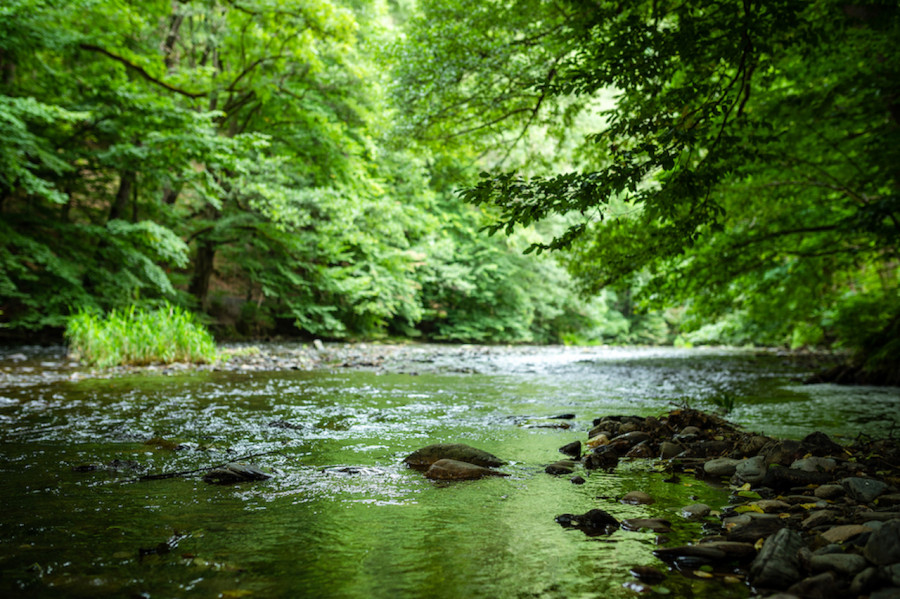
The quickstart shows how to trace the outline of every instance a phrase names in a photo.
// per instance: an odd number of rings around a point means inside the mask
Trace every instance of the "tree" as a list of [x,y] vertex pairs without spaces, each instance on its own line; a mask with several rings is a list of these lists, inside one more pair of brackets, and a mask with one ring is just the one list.
[[[474,17],[458,25],[470,39],[486,40],[488,51],[476,50],[445,84],[452,87],[419,120],[462,133],[477,126],[449,118],[458,95],[471,93],[492,110],[473,109],[469,116],[482,126],[499,127],[495,113],[525,92],[533,95],[535,113],[550,105],[558,116],[601,103],[603,93],[616,95],[602,130],[587,133],[575,171],[533,175],[495,168],[462,195],[473,203],[493,206],[498,212],[490,231],[513,231],[559,213],[571,219],[570,226],[553,240],[534,244],[531,250],[568,250],[567,261],[587,291],[649,275],[638,291],[647,305],[687,303],[698,324],[729,315],[759,342],[837,342],[859,350],[862,370],[896,382],[900,311],[897,244],[900,231],[897,168],[900,149],[900,59],[895,41],[900,33],[900,11],[893,5],[853,5],[835,0],[799,1],[708,0],[686,3],[656,0],[644,2],[525,2],[509,8],[489,5],[504,15],[526,6],[537,30],[520,34],[502,18],[477,21]],[[496,93],[518,84],[493,71],[492,60],[499,53],[542,71],[514,93]],[[460,64],[460,51],[445,47],[436,68],[420,63],[408,71],[439,72]],[[429,4],[424,8],[433,21],[441,14]],[[541,49],[527,46],[527,39],[542,38]],[[439,31],[442,25],[422,23],[423,31]],[[559,129],[571,123],[555,117]],[[500,115],[514,120],[514,109]]]

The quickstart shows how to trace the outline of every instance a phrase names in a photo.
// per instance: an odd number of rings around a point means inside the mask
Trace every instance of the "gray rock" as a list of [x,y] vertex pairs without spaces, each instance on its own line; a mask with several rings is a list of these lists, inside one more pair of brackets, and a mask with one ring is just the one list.
[[736,465],[736,474],[744,483],[756,484],[760,483],[765,477],[767,470],[767,466],[765,458],[761,456],[755,456],[755,457],[744,460]]
[[724,457],[711,460],[704,464],[704,470],[709,476],[729,477],[735,474],[737,465],[742,462],[740,460]]
[[842,543],[858,535],[863,534],[870,533],[871,529],[861,525],[848,524],[850,525],[841,525],[833,527],[822,533],[822,538],[831,543]]
[[818,510],[810,513],[808,517],[802,521],[801,526],[805,529],[809,529],[828,524],[834,523],[837,519],[839,515],[839,512],[832,510]]
[[682,516],[688,519],[698,519],[706,517],[710,513],[711,509],[708,505],[701,503],[697,503],[682,507],[681,512]]
[[800,442],[786,439],[777,441],[765,454],[766,463],[770,464],[777,463],[786,466],[805,454]]
[[891,520],[884,523],[882,527],[872,532],[864,548],[864,556],[876,565],[883,565],[894,564],[900,562],[900,520]]
[[574,474],[575,466],[575,462],[571,460],[561,460],[548,465],[545,469],[546,473],[554,475]]
[[858,596],[867,594],[877,583],[879,579],[877,567],[867,567],[856,575],[851,583],[850,590],[851,595]]
[[726,538],[730,541],[755,543],[761,538],[767,538],[784,528],[787,524],[785,520],[776,516],[768,518],[753,518],[749,524],[736,527],[727,533]]
[[649,505],[655,503],[655,500],[647,493],[640,491],[632,491],[625,494],[620,500],[621,503],[637,505]]
[[427,446],[415,451],[403,460],[409,467],[419,470],[426,470],[437,461],[443,459],[449,459],[468,463],[483,467],[498,467],[506,463],[488,452],[464,444],[452,443],[442,443]]
[[869,503],[873,501],[880,495],[884,493],[888,490],[888,485],[883,482],[873,479],[858,477],[848,477],[840,481],[847,494],[853,499],[862,503]]
[[837,579],[832,572],[825,572],[820,574],[804,579],[793,585],[788,590],[789,593],[796,595],[805,599],[837,599],[840,595],[840,591],[837,584]]
[[882,580],[888,580],[895,586],[900,586],[900,563],[896,563],[890,566],[884,567],[880,573]]
[[834,499],[844,495],[845,491],[841,485],[833,484],[823,484],[816,488],[814,494],[817,498],[824,499]]
[[572,457],[576,459],[580,459],[581,455],[582,446],[581,441],[576,440],[564,446],[559,448],[559,452]]
[[900,588],[896,587],[892,587],[888,588],[884,588],[873,592],[869,595],[869,599],[900,599]]
[[769,588],[784,589],[797,581],[801,578],[798,552],[803,546],[803,539],[799,533],[787,528],[782,528],[765,542],[761,550],[750,566],[750,572],[754,586]]
[[256,466],[251,464],[233,462],[221,467],[211,470],[204,475],[203,480],[209,484],[226,485],[236,484],[242,482],[259,481],[272,478],[272,475],[265,473]]
[[832,472],[836,469],[837,463],[834,459],[821,457],[810,457],[808,458],[800,459],[793,462],[790,467],[792,468],[809,472]]
[[668,441],[663,441],[660,445],[660,459],[670,459],[678,455],[684,451],[684,448],[679,444]]
[[441,459],[434,462],[425,473],[426,478],[438,480],[471,480],[478,479],[490,476],[508,476],[507,474],[470,463],[451,459]]
[[867,565],[866,559],[860,555],[845,553],[828,553],[830,554],[814,555],[810,560],[810,569],[816,573],[828,571],[835,572],[844,576],[853,576],[865,569]]

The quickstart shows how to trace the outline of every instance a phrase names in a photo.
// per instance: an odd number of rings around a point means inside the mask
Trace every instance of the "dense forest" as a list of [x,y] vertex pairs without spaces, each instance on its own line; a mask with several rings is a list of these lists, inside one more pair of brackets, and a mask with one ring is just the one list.
[[894,2],[852,4],[839,0],[562,1],[388,0],[6,0],[0,7],[0,311],[4,336],[26,339],[60,331],[72,312],[171,303],[204,313],[219,335],[298,335],[337,339],[395,336],[466,342],[562,342],[725,343],[840,348],[857,352],[853,373],[900,383],[900,194],[900,12]]

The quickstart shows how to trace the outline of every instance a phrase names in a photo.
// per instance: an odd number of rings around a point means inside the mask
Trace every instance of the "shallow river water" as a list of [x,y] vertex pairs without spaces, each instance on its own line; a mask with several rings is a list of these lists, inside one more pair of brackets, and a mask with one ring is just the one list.
[[[702,525],[681,519],[679,507],[699,501],[721,508],[729,491],[684,477],[673,483],[649,461],[622,462],[613,475],[592,471],[583,486],[543,473],[544,465],[564,457],[556,449],[587,434],[593,418],[610,414],[658,415],[685,401],[695,408],[715,409],[714,398],[729,395],[736,401],[729,418],[750,430],[797,439],[816,429],[834,435],[887,434],[898,420],[900,389],[799,384],[810,368],[777,354],[734,350],[424,347],[405,348],[362,367],[260,372],[133,373],[109,378],[84,378],[65,368],[61,350],[0,351],[0,596],[57,597],[617,597],[633,596],[628,569],[637,565],[664,566],[651,554],[659,541],[653,533],[621,531],[597,538],[557,525],[554,516],[602,508],[617,517],[664,517],[674,522],[666,545],[693,541]],[[507,459],[510,477],[437,484],[402,465],[404,455],[434,442],[465,442]],[[136,482],[140,475],[192,471],[256,453],[250,461],[275,474],[271,480],[228,487],[208,485],[195,475]],[[742,583],[686,578],[674,572],[655,590],[678,597],[744,597],[750,593]],[[643,490],[658,500],[653,505],[623,505],[616,500],[630,490]],[[548,419],[560,414],[575,414],[572,420]]]

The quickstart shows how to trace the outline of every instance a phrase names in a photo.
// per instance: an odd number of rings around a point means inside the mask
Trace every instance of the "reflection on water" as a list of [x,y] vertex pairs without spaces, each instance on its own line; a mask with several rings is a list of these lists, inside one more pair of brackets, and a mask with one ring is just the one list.
[[[556,448],[585,436],[593,418],[610,413],[657,414],[682,401],[712,410],[712,398],[725,392],[738,398],[732,418],[746,427],[774,435],[801,437],[814,429],[846,434],[886,432],[896,417],[900,390],[797,385],[802,369],[781,356],[736,351],[584,348],[416,348],[393,353],[378,369],[243,374],[206,372],[167,377],[145,375],[75,381],[52,375],[62,356],[42,355],[12,365],[32,378],[0,387],[0,435],[3,515],[0,521],[0,591],[4,595],[54,596],[347,597],[627,597],[630,565],[661,565],[653,556],[654,534],[618,531],[609,537],[590,538],[557,525],[553,516],[601,507],[618,517],[664,517],[676,523],[668,543],[686,542],[698,535],[699,525],[680,520],[679,507],[699,500],[721,507],[728,492],[686,479],[673,484],[646,462],[623,463],[614,475],[594,472],[582,486],[542,473],[544,465],[561,457]],[[508,460],[510,477],[438,485],[401,466],[401,458],[422,445],[440,441],[466,441]],[[262,454],[253,461],[277,474],[273,480],[231,487],[209,486],[192,476],[134,483],[141,474],[196,470],[249,454]],[[744,586],[672,577],[663,584],[679,596],[747,596]],[[648,506],[625,506],[614,499],[635,488],[649,492],[658,502]],[[547,415],[575,413],[570,429],[529,428]]]

